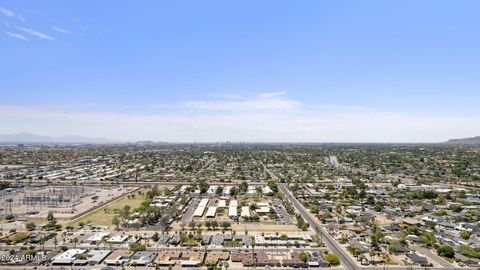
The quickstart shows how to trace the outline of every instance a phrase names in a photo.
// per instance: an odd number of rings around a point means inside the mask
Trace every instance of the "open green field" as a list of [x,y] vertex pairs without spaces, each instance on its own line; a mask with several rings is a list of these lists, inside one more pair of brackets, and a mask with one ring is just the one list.
[[112,226],[112,220],[115,215],[118,215],[118,211],[128,205],[130,208],[132,210],[138,207],[145,200],[147,188],[143,188],[125,195],[118,199],[99,208],[85,214],[67,223],[69,224],[74,226],[82,222],[86,224],[91,222],[92,224],[99,225]]

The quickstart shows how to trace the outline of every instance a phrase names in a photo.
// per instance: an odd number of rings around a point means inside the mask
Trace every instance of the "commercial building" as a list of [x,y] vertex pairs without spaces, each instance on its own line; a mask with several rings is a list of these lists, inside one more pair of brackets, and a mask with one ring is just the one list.
[[211,206],[213,207],[208,207],[208,209],[206,215],[207,218],[211,218],[215,217],[216,213],[217,207]]

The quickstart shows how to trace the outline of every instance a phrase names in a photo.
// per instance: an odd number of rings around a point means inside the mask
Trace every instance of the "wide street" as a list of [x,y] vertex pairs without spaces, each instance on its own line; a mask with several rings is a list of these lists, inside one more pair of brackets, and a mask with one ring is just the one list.
[[308,211],[292,194],[285,184],[280,184],[279,187],[282,192],[297,210],[300,214],[310,225],[330,250],[332,252],[339,256],[341,263],[345,269],[361,269],[356,263],[339,245],[326,231],[321,225],[319,221],[311,215]]

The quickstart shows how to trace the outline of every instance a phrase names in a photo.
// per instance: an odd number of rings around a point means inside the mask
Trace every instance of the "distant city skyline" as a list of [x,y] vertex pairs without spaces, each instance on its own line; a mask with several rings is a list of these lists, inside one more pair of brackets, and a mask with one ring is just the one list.
[[0,3],[0,134],[27,132],[50,136],[76,135],[90,137],[104,137],[122,141],[216,142],[221,141],[246,142],[442,142],[452,138],[480,136],[480,52],[480,19],[477,14],[480,3],[475,1],[243,1],[238,3],[219,1],[194,1],[180,2],[148,1],[126,3],[115,1],[66,2],[62,1],[6,1]]

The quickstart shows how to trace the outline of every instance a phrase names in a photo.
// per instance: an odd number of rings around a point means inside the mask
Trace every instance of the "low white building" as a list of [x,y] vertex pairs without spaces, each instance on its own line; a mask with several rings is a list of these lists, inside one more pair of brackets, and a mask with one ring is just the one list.
[[194,212],[193,216],[196,217],[202,217],[204,212],[206,208],[205,206],[198,206]]
[[266,215],[270,213],[270,209],[272,209],[268,206],[263,206],[261,207],[260,207],[256,209],[255,208],[255,212],[259,215]]
[[121,244],[128,240],[129,236],[130,235],[115,235],[111,237],[105,242],[109,243],[114,244]]
[[227,214],[231,217],[235,217],[238,216],[237,207],[238,206],[230,206],[229,209],[229,214]]
[[199,204],[198,206],[201,207],[206,207],[208,205],[209,199],[205,198],[206,199],[202,199]]
[[111,235],[109,232],[99,232],[97,233],[96,233],[85,240],[83,241],[86,242],[94,244],[103,241],[103,239]]
[[263,194],[269,194],[273,193],[273,190],[268,186],[264,186],[262,190]]
[[231,200],[229,203],[229,207],[237,207],[238,205],[238,201],[236,200]]
[[224,200],[219,200],[218,203],[218,207],[225,208],[226,206],[226,201]]
[[84,249],[69,249],[64,252],[57,255],[52,258],[52,265],[67,265],[72,264],[74,260],[75,260],[77,255],[85,253],[87,251]]
[[215,206],[211,207],[208,207],[208,209],[206,215],[207,218],[211,218],[215,217],[216,213],[217,207],[213,207]]
[[250,210],[248,206],[243,206],[241,209],[241,217],[250,217]]

